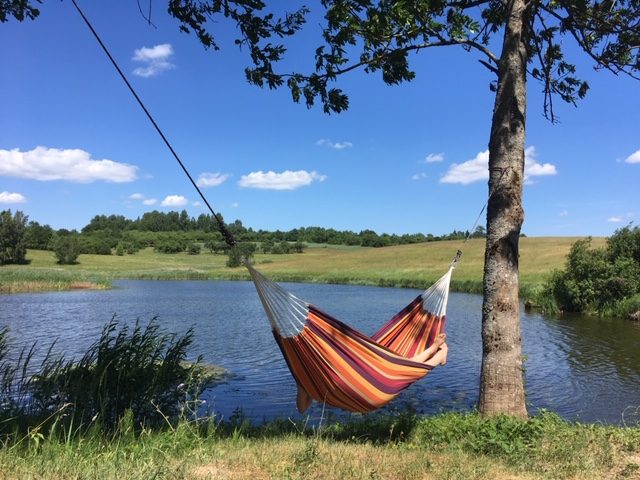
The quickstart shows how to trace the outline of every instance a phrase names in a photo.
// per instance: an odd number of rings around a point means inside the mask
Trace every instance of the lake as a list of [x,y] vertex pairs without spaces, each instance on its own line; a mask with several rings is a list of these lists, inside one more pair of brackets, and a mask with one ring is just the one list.
[[[80,355],[99,335],[104,326],[115,314],[121,323],[132,324],[138,317],[145,322],[156,315],[163,329],[181,334],[192,326],[196,334],[191,357],[202,355],[205,362],[222,366],[232,372],[232,377],[206,392],[204,398],[208,407],[224,418],[240,413],[255,422],[277,418],[308,418],[312,423],[322,418],[346,418],[349,414],[315,404],[303,417],[295,410],[295,384],[273,339],[269,325],[252,283],[217,281],[115,281],[113,290],[0,295],[0,326],[9,326],[11,343],[17,348],[37,340],[42,353],[53,340],[57,340],[56,349],[69,357]],[[567,419],[615,424],[637,424],[640,418],[640,325],[625,320],[576,317],[553,318],[534,313],[522,312],[522,332],[528,409],[531,414],[543,408],[553,411]],[[471,410],[477,401],[482,350],[480,334],[482,297],[476,295],[452,293],[449,300],[447,326],[449,358],[446,366],[437,368],[425,378],[411,386],[382,411],[389,412],[411,408],[421,414]],[[367,334],[371,334],[418,294],[419,290],[352,286],[283,283],[284,288]]]

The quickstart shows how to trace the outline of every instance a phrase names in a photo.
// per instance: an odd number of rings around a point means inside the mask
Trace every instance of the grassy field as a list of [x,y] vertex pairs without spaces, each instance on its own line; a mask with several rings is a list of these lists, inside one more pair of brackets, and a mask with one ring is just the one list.
[[626,428],[568,423],[553,415],[545,414],[525,422],[507,418],[484,420],[473,414],[445,414],[421,419],[406,415],[384,418],[367,417],[364,421],[312,429],[285,420],[255,427],[241,423],[220,425],[212,422],[200,429],[184,421],[162,431],[145,430],[136,435],[131,427],[123,423],[115,437],[108,438],[92,431],[78,436],[64,436],[64,432],[44,435],[34,429],[23,437],[14,437],[4,441],[0,449],[0,479],[248,479],[379,479],[436,480],[590,479],[594,478],[627,479],[640,478],[640,427]]
[[[459,291],[478,291],[481,282],[484,257],[484,239],[474,239],[463,245],[459,240],[379,248],[313,246],[301,254],[275,255],[256,254],[254,262],[263,273],[275,280],[326,283],[341,283],[424,288],[443,274],[458,248],[463,248],[463,257],[453,277],[452,288]],[[249,279],[244,267],[230,269],[225,266],[226,256],[204,252],[199,255],[157,253],[148,248],[132,255],[119,256],[81,255],[77,265],[57,266],[53,253],[45,251],[29,250],[27,256],[31,264],[19,266],[4,266],[0,268],[0,292],[97,287],[101,288],[112,279]],[[545,238],[524,237],[520,241],[520,264],[521,282],[523,286],[533,286],[541,283],[555,269],[563,267],[566,255],[577,237]],[[602,246],[605,238],[595,238],[592,246]]]

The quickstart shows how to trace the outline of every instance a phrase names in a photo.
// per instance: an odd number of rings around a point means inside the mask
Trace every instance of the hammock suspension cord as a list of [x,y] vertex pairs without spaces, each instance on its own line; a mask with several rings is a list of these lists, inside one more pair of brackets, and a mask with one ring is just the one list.
[[159,135],[203,201],[216,220],[220,231],[226,243],[231,247],[235,247],[237,243],[231,232],[227,228],[220,214],[216,213],[182,161],[139,96],[98,34],[75,0],[70,0],[83,20],[107,56],[135,99],[144,112]]

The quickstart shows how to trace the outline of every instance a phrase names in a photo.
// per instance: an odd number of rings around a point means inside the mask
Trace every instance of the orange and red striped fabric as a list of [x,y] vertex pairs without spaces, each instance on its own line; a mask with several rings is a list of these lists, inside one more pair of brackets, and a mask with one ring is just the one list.
[[388,322],[374,337],[370,338],[311,305],[304,328],[297,335],[288,337],[282,336],[274,330],[274,336],[298,385],[317,401],[353,412],[369,412],[385,405],[411,384],[426,375],[433,368],[420,362],[413,362],[409,357],[425,349],[444,327],[444,317],[437,317],[422,311],[421,297],[417,298]]
[[444,330],[445,324],[445,316],[438,316],[423,309],[423,298],[421,294],[418,297],[393,317],[377,332],[370,339],[388,348],[400,355],[410,358],[423,351],[434,342],[436,336]]

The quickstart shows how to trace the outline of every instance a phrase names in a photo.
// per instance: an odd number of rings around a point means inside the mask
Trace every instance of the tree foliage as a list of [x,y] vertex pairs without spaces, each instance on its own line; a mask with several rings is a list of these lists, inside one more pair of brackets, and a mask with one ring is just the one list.
[[[325,112],[340,112],[349,107],[348,94],[334,85],[341,75],[356,69],[363,69],[368,73],[379,73],[386,84],[393,85],[412,80],[417,75],[410,63],[412,53],[430,48],[456,46],[478,54],[478,60],[491,71],[498,73],[500,53],[494,53],[492,39],[502,31],[509,14],[509,2],[493,0],[390,1],[386,0],[323,0],[324,20],[322,27],[322,40],[315,51],[315,70],[311,72],[286,72],[277,70],[287,51],[285,40],[302,29],[310,12],[305,6],[279,17],[268,11],[266,2],[249,0],[227,2],[192,0],[171,0],[168,12],[180,21],[180,30],[194,32],[205,47],[217,50],[216,35],[217,17],[226,17],[237,23],[239,36],[234,42],[249,51],[251,63],[245,70],[247,80],[254,85],[272,88],[288,87],[295,102],[304,102],[309,108],[319,100]],[[595,2],[589,1],[547,0],[527,3],[528,69],[530,76],[540,82],[544,95],[544,113],[554,121],[553,97],[574,104],[588,92],[588,83],[578,77],[574,63],[565,58],[566,38],[570,39],[592,59],[597,68],[634,76],[640,67],[640,3],[636,0]]]
[[9,264],[19,264],[26,263],[26,247],[25,238],[26,226],[28,218],[24,213],[18,210],[13,214],[8,210],[3,210],[0,214],[0,265]]
[[72,235],[59,236],[55,241],[53,247],[55,256],[59,264],[68,264],[70,265],[78,263],[77,260],[81,252],[81,247],[77,235],[71,234]]
[[616,304],[640,293],[640,228],[629,226],[618,230],[609,238],[605,247],[598,249],[591,248],[591,238],[580,240],[574,243],[567,258],[564,270],[555,272],[547,285],[547,294],[552,295],[559,309],[563,311],[576,312],[601,312],[614,308]]

